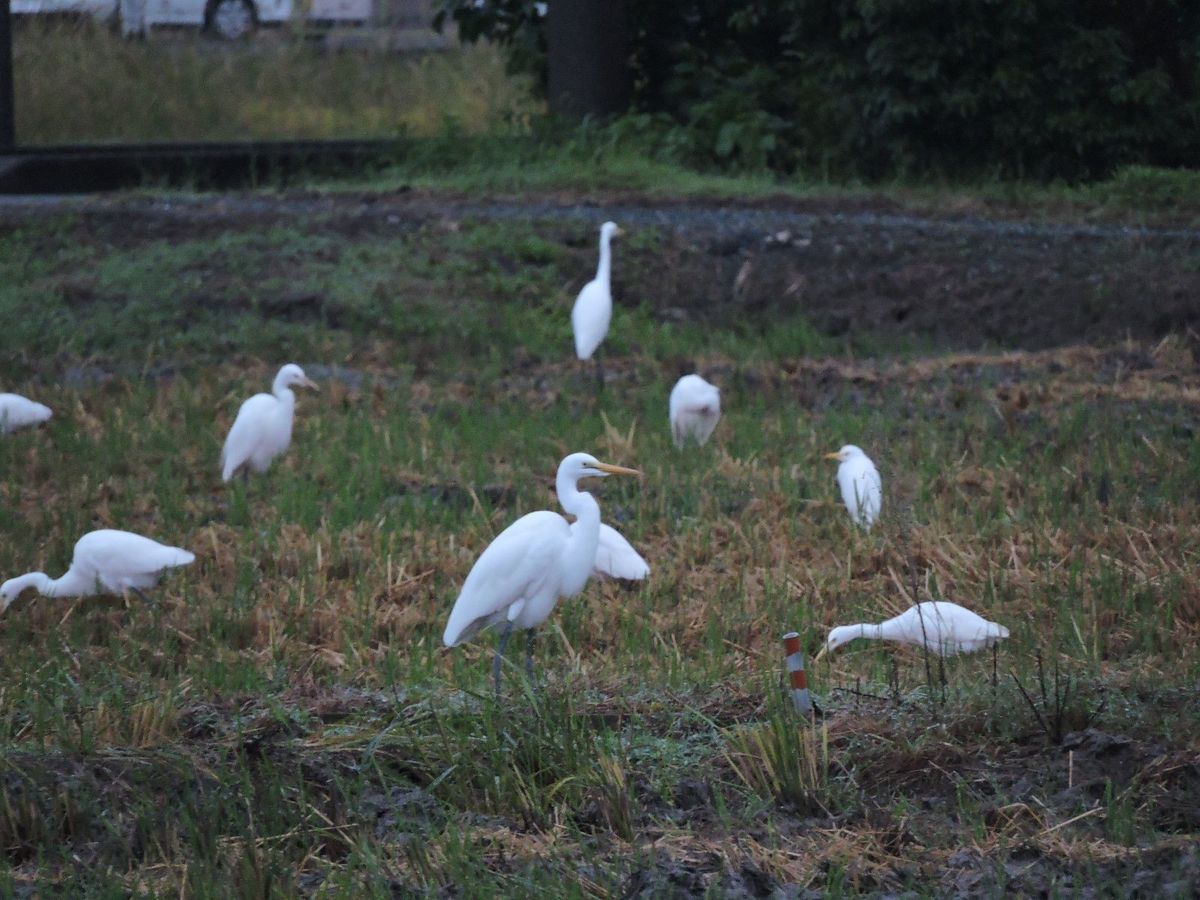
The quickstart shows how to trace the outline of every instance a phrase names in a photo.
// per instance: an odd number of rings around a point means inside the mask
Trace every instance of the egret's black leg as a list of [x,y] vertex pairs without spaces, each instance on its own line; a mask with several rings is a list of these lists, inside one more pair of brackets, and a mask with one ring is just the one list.
[[525,667],[527,678],[532,686],[534,677],[533,656],[533,651],[535,640],[535,633],[533,629],[527,630]]
[[495,686],[495,691],[498,698],[500,693],[501,673],[504,652],[513,630],[513,621],[508,621],[501,634],[495,656],[493,666],[493,674]]
[[599,347],[594,354],[595,364],[595,372],[597,387],[597,393],[601,393],[604,388],[605,379],[604,374],[604,370]]
[[151,599],[137,587],[131,587],[130,590],[139,597],[142,601],[148,605],[152,605]]

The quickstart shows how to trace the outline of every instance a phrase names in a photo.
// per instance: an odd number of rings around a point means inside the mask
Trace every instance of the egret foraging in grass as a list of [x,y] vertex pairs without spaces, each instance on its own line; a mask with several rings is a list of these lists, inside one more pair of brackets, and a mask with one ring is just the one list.
[[838,452],[825,454],[825,458],[839,460],[837,479],[843,500],[852,520],[865,530],[869,530],[879,516],[882,502],[881,476],[870,458],[856,445],[844,445]]
[[817,656],[816,660],[850,641],[861,638],[893,641],[921,646],[942,657],[964,652],[971,652],[993,646],[1010,635],[1006,627],[987,620],[957,604],[945,601],[927,601],[915,605],[899,615],[880,624],[858,624],[839,626],[831,629],[824,647]]
[[695,373],[681,377],[672,390],[669,399],[669,419],[675,446],[682,448],[688,439],[693,439],[700,447],[710,438],[720,418],[720,390]]
[[[600,238],[599,261],[596,277],[582,288],[575,301],[571,315],[577,357],[582,361],[592,357],[606,336],[612,316],[611,271],[611,240],[624,232],[614,223],[610,221],[601,225]],[[597,372],[602,384],[602,370],[597,360]]]
[[18,429],[47,421],[52,415],[52,410],[43,404],[32,401],[20,395],[9,393],[0,393],[0,434],[7,434]]
[[244,473],[250,470],[260,473],[266,471],[274,458],[287,450],[290,444],[294,417],[295,397],[291,386],[301,386],[319,390],[298,365],[288,364],[281,368],[274,380],[271,394],[262,393],[255,395],[243,402],[224,444],[221,459],[223,480],[228,483],[240,470]]
[[53,579],[41,572],[29,573],[9,580],[0,585],[0,611],[5,610],[26,588],[35,588],[40,594],[50,597],[80,597],[106,593],[121,594],[129,590],[146,599],[141,590],[153,587],[165,570],[190,564],[195,560],[194,554],[181,548],[164,545],[144,536],[120,530],[102,529],[85,534],[75,545],[71,566],[61,578]]
[[499,534],[476,560],[454,605],[444,633],[444,644],[449,647],[460,644],[487,626],[504,624],[492,669],[498,694],[504,650],[514,628],[527,630],[526,673],[532,678],[532,656],[533,630],[547,619],[560,599],[580,593],[595,568],[602,527],[599,504],[591,494],[578,489],[581,478],[641,474],[635,470],[603,463],[586,453],[574,453],[561,461],[556,476],[557,497],[563,509],[577,518],[572,525],[559,513],[545,510],[527,513]]

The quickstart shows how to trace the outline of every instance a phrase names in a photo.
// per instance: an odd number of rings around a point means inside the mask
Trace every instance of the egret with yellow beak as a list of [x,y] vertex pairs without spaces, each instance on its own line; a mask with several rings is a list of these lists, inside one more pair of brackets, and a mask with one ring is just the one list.
[[856,445],[844,445],[838,452],[825,454],[825,458],[840,461],[837,478],[844,503],[853,521],[865,530],[869,530],[879,516],[882,502],[881,476],[870,458]]
[[470,571],[451,612],[443,636],[446,647],[457,646],[488,626],[503,626],[492,670],[497,693],[499,693],[504,650],[514,629],[527,630],[526,673],[532,678],[534,630],[550,616],[560,598],[569,598],[581,592],[596,565],[601,529],[600,508],[592,494],[579,490],[578,482],[587,477],[641,476],[637,470],[603,463],[587,453],[573,453],[562,460],[557,470],[556,492],[562,509],[576,517],[574,525],[558,512],[545,510],[528,513],[506,528],[482,553]]

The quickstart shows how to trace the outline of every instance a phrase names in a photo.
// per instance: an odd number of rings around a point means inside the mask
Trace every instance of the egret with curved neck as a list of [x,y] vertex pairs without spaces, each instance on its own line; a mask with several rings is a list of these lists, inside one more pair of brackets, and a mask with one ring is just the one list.
[[149,538],[125,531],[103,529],[87,533],[76,542],[70,569],[58,579],[53,579],[43,572],[32,572],[8,580],[0,586],[0,611],[6,610],[26,589],[33,588],[47,597],[76,597],[107,593],[120,594],[130,590],[144,598],[143,590],[154,586],[163,572],[171,568],[187,565],[195,560],[194,554],[181,548],[161,544]]
[[291,440],[296,398],[291,386],[303,386],[315,390],[319,390],[298,365],[288,364],[280,369],[273,382],[271,394],[260,393],[246,400],[241,406],[224,444],[221,459],[223,481],[228,482],[238,473],[265,472],[275,457],[287,451]]
[[1009,630],[1002,625],[989,621],[959,605],[948,601],[928,601],[917,604],[900,614],[881,623],[861,623],[834,627],[829,633],[825,646],[814,659],[814,663],[824,655],[855,639],[870,639],[891,641],[923,646],[937,655],[945,656],[974,651],[992,646],[1009,636]]
[[458,645],[488,626],[503,625],[493,668],[494,681],[498,693],[504,651],[513,629],[527,630],[526,671],[531,677],[533,631],[549,617],[560,598],[572,597],[583,589],[596,564],[601,528],[599,504],[591,494],[578,488],[581,478],[641,474],[635,470],[600,462],[587,453],[574,453],[563,459],[557,471],[556,488],[560,506],[577,520],[572,524],[555,511],[536,511],[519,518],[492,541],[473,566],[449,616],[443,639],[446,647]]

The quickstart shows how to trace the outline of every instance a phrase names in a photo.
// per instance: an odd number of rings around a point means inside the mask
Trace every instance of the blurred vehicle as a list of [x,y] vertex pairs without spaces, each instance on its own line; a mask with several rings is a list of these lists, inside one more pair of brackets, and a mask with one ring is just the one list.
[[104,21],[110,19],[116,12],[118,0],[10,0],[10,10],[13,15],[80,16],[85,16]]
[[294,19],[298,5],[308,7],[304,19],[311,24],[345,25],[370,22],[374,11],[374,0],[315,0],[299,3],[294,0],[10,0],[13,15],[64,15],[85,16],[101,21],[117,21],[125,34],[137,34],[158,26],[201,26],[222,39],[235,40],[249,36],[259,25],[279,25]]

